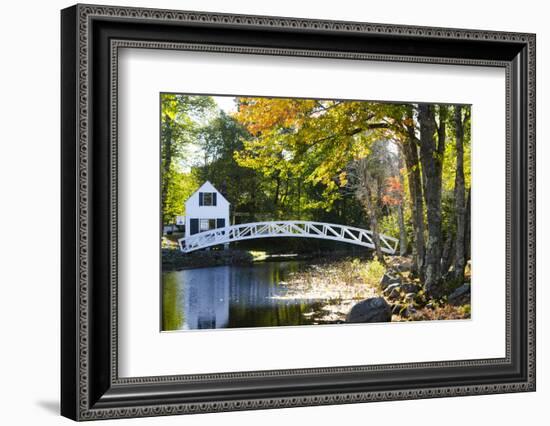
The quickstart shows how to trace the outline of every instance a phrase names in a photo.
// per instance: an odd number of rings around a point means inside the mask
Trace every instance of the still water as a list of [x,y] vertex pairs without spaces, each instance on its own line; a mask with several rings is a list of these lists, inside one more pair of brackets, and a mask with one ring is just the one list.
[[301,261],[277,261],[260,263],[248,266],[224,266],[200,268],[163,273],[163,330],[181,330],[250,327],[302,325],[311,324],[312,320],[305,314],[317,308],[314,302],[306,300],[293,300],[273,298],[284,293],[284,285],[280,283],[285,280],[289,274],[304,266]]

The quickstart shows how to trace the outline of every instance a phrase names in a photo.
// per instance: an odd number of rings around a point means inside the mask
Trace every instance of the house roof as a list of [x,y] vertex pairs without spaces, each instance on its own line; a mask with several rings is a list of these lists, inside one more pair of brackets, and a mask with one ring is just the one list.
[[223,194],[208,181],[205,181],[195,192],[190,195],[186,202],[196,195],[200,192],[216,192],[221,199],[229,204],[231,204],[223,195]]

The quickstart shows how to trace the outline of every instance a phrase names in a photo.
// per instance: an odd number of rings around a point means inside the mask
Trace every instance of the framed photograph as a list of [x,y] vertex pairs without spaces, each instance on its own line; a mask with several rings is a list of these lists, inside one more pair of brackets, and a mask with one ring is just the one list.
[[86,420],[529,391],[535,391],[535,35],[531,34],[86,5],[76,5],[61,11],[62,87],[62,371],[61,414],[74,420]]

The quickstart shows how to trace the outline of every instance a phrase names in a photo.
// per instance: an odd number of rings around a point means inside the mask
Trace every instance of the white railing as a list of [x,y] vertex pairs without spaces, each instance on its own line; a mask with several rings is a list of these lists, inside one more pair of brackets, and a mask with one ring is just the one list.
[[[195,234],[178,240],[181,251],[186,253],[215,245],[250,239],[276,237],[295,237],[324,239],[354,244],[374,249],[375,245],[372,231],[364,229],[343,225],[318,222],[302,221],[271,221],[269,222],[258,222],[235,225],[211,230]],[[379,233],[381,251],[390,254],[395,254],[399,243],[398,239]]]

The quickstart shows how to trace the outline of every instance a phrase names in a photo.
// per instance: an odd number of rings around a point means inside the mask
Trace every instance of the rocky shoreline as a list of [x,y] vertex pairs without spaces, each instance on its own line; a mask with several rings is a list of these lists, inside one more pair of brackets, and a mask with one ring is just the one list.
[[247,251],[239,250],[221,250],[199,251],[194,252],[183,255],[179,250],[170,248],[162,248],[162,268],[163,272],[176,271],[186,269],[205,267],[228,265],[251,265],[254,261],[253,255]]
[[356,259],[347,259],[322,265],[312,265],[304,270],[293,274],[284,284],[286,289],[284,295],[278,297],[283,298],[319,300],[321,308],[308,314],[317,324],[341,323],[388,322],[434,320],[454,320],[470,318],[470,284],[466,283],[453,290],[450,294],[436,299],[427,295],[418,279],[412,279],[410,272],[411,261],[407,258],[392,257],[384,269],[376,268],[369,270],[369,265],[374,261],[366,262]]

